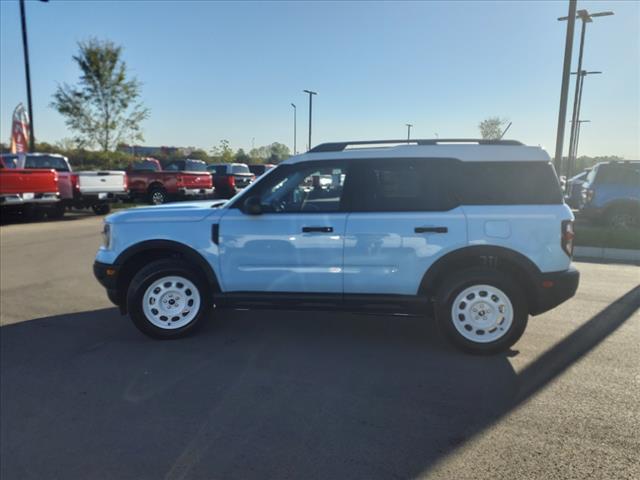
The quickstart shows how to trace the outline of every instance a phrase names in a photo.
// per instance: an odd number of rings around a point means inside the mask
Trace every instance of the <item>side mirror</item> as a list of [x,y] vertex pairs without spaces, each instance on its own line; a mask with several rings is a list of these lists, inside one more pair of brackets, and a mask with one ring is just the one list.
[[249,196],[245,201],[243,205],[243,211],[250,215],[260,215],[263,211],[263,210],[260,198],[257,196]]

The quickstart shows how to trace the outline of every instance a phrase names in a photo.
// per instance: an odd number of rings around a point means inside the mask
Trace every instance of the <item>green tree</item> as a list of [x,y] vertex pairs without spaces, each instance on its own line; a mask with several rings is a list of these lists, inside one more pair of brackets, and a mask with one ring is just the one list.
[[201,160],[205,161],[205,162],[209,160],[209,156],[205,150],[199,149],[194,149],[188,154],[188,158]]
[[230,148],[229,141],[225,139],[221,139],[218,146],[214,146],[211,151],[211,155],[215,161],[219,162],[228,163],[232,163],[234,159],[234,154],[232,149]]
[[234,161],[238,163],[253,163],[251,157],[241,148],[236,152],[235,156],[235,160]]
[[109,41],[103,41],[96,39],[78,42],[79,53],[72,57],[82,72],[77,85],[73,86],[66,84],[59,86],[53,96],[52,107],[65,117],[66,124],[77,136],[78,142],[89,147],[97,144],[103,152],[113,150],[117,144],[124,141],[143,140],[141,124],[148,116],[149,110],[138,102],[141,85],[136,78],[128,78],[126,65],[122,58],[122,48]]
[[254,163],[279,163],[290,156],[290,149],[285,145],[277,142],[271,143],[273,144],[252,149],[249,154],[254,161]]
[[478,127],[480,131],[482,139],[495,140],[500,139],[501,137],[504,125],[506,126],[507,120],[499,117],[489,117],[479,123]]

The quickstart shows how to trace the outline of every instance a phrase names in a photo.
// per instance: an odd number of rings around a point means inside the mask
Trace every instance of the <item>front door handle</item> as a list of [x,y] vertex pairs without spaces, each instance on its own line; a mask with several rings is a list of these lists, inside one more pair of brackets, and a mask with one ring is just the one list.
[[439,226],[426,226],[422,227],[415,227],[414,232],[417,233],[448,233],[448,229],[447,227]]
[[315,232],[326,233],[332,233],[333,231],[333,227],[317,226],[311,226],[307,227],[302,227],[302,232],[305,233]]

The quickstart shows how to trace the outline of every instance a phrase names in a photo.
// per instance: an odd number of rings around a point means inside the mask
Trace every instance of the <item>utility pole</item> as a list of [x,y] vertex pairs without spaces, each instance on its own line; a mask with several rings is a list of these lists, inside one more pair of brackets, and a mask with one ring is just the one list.
[[29,122],[29,152],[35,152],[35,145],[34,120],[32,106],[31,81],[30,74],[29,55],[26,24],[25,7],[25,0],[19,0],[22,32],[22,37],[24,57],[25,71]]
[[407,142],[411,141],[410,140],[410,135],[411,129],[413,126],[413,124],[406,123],[407,129]]
[[[584,123],[589,123],[592,121],[588,120],[578,120],[577,132],[575,140],[574,151],[575,156],[576,156],[575,160],[577,160],[569,167],[571,167],[575,168],[575,164],[577,163],[578,148],[579,140],[581,129],[581,125]],[[569,170],[567,174],[567,178],[568,177],[573,174],[573,170]]]
[[313,95],[317,95],[317,92],[312,91],[308,90],[303,90],[303,92],[309,94],[309,116],[308,137],[308,149],[309,151],[312,147],[311,138],[312,140],[312,99]]
[[[596,74],[601,74],[601,71],[588,71],[582,70],[579,74],[580,80],[579,87],[576,118],[577,122],[577,127],[573,129],[576,131],[573,143],[570,147],[570,151],[573,154],[569,156],[569,163],[568,167],[569,171],[573,171],[577,157],[577,147],[580,124],[580,119],[581,103],[584,85],[584,80],[587,75]],[[572,76],[574,74],[578,75],[578,72],[572,72]],[[573,128],[573,119],[571,122]]]
[[296,121],[297,113],[297,108],[295,104],[291,103],[292,108],[293,106],[294,116],[294,124],[293,128],[294,132],[293,153],[294,155],[298,152],[296,151],[297,147],[297,119]]
[[554,162],[557,173],[560,174],[560,170],[562,161],[562,154],[564,139],[567,105],[568,92],[570,76],[572,51],[577,4],[577,0],[569,0],[568,16],[566,18],[568,19],[565,42],[565,48],[559,112],[558,117],[556,146]]
[[571,170],[571,165],[575,160],[575,154],[574,150],[575,142],[575,138],[578,126],[578,121],[581,84],[583,79],[582,70],[582,64],[584,48],[584,44],[586,29],[586,24],[592,22],[594,17],[609,16],[615,13],[611,11],[598,12],[591,14],[586,10],[579,10],[576,15],[572,16],[571,11],[567,17],[561,17],[557,19],[560,21],[569,20],[569,22],[578,18],[582,21],[581,30],[579,51],[576,81],[572,119],[572,123],[570,135],[568,161],[567,169]]

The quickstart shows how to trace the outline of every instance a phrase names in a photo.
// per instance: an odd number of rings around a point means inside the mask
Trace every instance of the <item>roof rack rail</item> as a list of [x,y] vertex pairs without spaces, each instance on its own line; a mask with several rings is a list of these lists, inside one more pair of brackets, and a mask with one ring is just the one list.
[[374,140],[356,141],[334,142],[320,144],[311,149],[308,153],[327,152],[336,152],[345,150],[348,146],[371,145],[398,144],[429,145],[435,145],[445,143],[475,143],[481,145],[524,145],[520,142],[515,140],[494,140],[480,139],[458,138],[442,139],[412,139],[408,140],[404,139],[397,140]]

